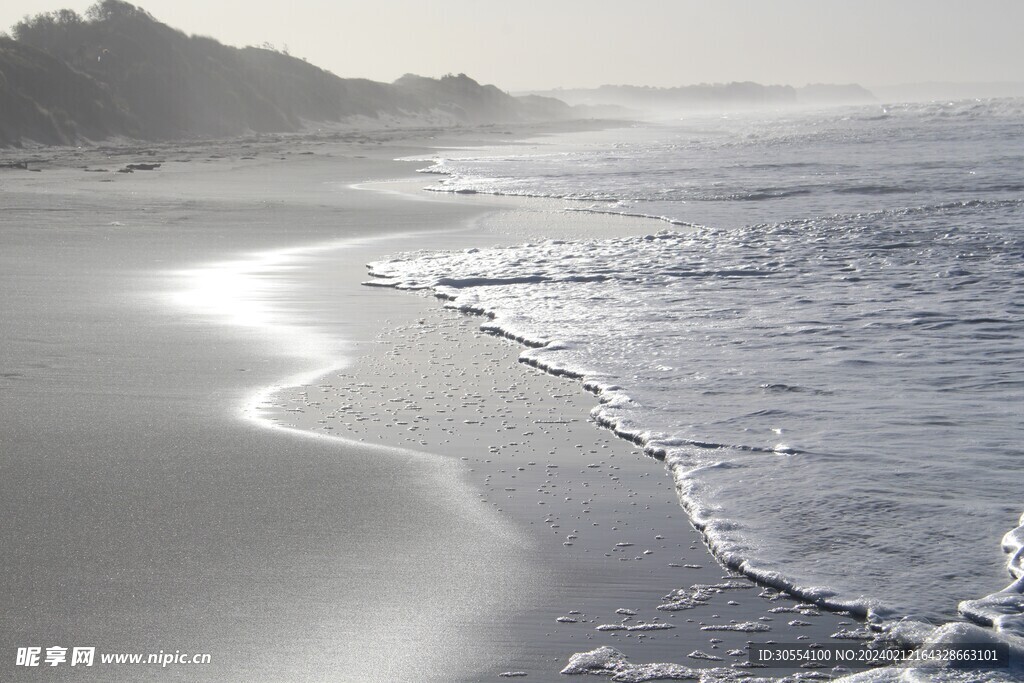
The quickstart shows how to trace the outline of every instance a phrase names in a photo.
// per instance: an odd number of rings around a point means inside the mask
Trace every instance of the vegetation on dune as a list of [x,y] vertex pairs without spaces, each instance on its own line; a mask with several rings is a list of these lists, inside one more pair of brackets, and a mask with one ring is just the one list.
[[440,122],[479,123],[567,117],[570,108],[554,99],[521,101],[492,86],[482,86],[463,74],[436,79],[408,75],[389,85],[363,79],[344,79],[269,46],[234,48],[203,36],[189,36],[156,20],[147,11],[121,0],[103,0],[89,8],[84,17],[68,9],[27,17],[12,29],[13,38],[0,38],[0,145],[18,144],[23,138],[53,145],[120,135],[153,139],[294,131],[309,122],[334,122],[355,116],[429,117]]

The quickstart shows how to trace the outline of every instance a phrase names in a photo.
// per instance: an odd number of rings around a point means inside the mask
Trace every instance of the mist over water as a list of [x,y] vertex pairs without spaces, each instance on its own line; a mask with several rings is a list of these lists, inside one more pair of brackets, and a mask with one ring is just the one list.
[[432,190],[565,198],[570,209],[660,217],[666,231],[645,238],[545,243],[462,253],[423,255],[374,265],[374,273],[401,287],[434,287],[465,309],[490,312],[496,329],[543,345],[525,353],[530,362],[579,375],[603,391],[597,419],[666,453],[688,510],[705,529],[719,556],[825,601],[894,616],[910,615],[937,622],[955,618],[958,602],[998,591],[1010,581],[999,538],[1019,523],[1024,391],[1024,130],[1021,99],[919,105],[875,106],[773,116],[718,117],[572,136],[489,152],[447,155],[425,170],[440,175]]

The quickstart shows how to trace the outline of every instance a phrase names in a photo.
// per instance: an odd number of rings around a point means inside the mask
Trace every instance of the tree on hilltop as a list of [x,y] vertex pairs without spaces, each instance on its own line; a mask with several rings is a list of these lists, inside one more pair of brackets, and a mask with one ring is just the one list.
[[88,8],[86,11],[86,17],[92,21],[107,21],[121,17],[142,17],[150,20],[155,21],[155,18],[145,10],[122,0],[101,0]]

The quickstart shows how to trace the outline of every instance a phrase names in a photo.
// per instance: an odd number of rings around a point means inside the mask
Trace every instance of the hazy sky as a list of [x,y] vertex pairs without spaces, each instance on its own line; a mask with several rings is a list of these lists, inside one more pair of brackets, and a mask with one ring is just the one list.
[[[271,3],[248,0],[141,0],[135,3],[171,26],[238,46],[270,42],[337,74],[391,81],[408,71],[432,77],[459,71],[507,90],[625,83],[661,86],[741,80],[799,85],[811,82],[858,82],[867,86],[926,81],[1024,81],[1024,0],[539,0],[279,0]],[[6,30],[25,15],[67,7],[83,12],[90,0],[2,0],[0,26]]]

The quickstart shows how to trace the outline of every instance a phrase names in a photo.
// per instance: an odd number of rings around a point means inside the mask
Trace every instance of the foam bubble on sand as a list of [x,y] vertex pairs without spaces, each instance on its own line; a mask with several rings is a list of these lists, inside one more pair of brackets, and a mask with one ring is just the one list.
[[698,606],[706,605],[714,595],[716,595],[719,591],[708,586],[700,585],[695,585],[687,589],[678,589],[664,597],[665,603],[658,605],[657,609],[663,611],[678,611],[692,609]]
[[656,680],[701,680],[701,671],[676,664],[649,664],[635,665],[630,663],[624,654],[611,647],[603,646],[590,651],[574,654],[560,673],[567,675],[592,674],[611,676],[611,680],[620,683],[637,683]]
[[628,665],[626,655],[611,647],[603,646],[590,651],[572,655],[568,663],[560,673],[569,675],[576,674],[613,673]]
[[594,630],[605,632],[618,631],[641,632],[673,629],[676,628],[674,624],[660,623],[642,623],[644,622],[633,625],[619,624],[605,624],[597,626]]
[[728,631],[752,633],[757,632],[766,632],[771,630],[771,627],[763,623],[751,622],[744,622],[732,624],[714,624],[701,626],[701,631]]

